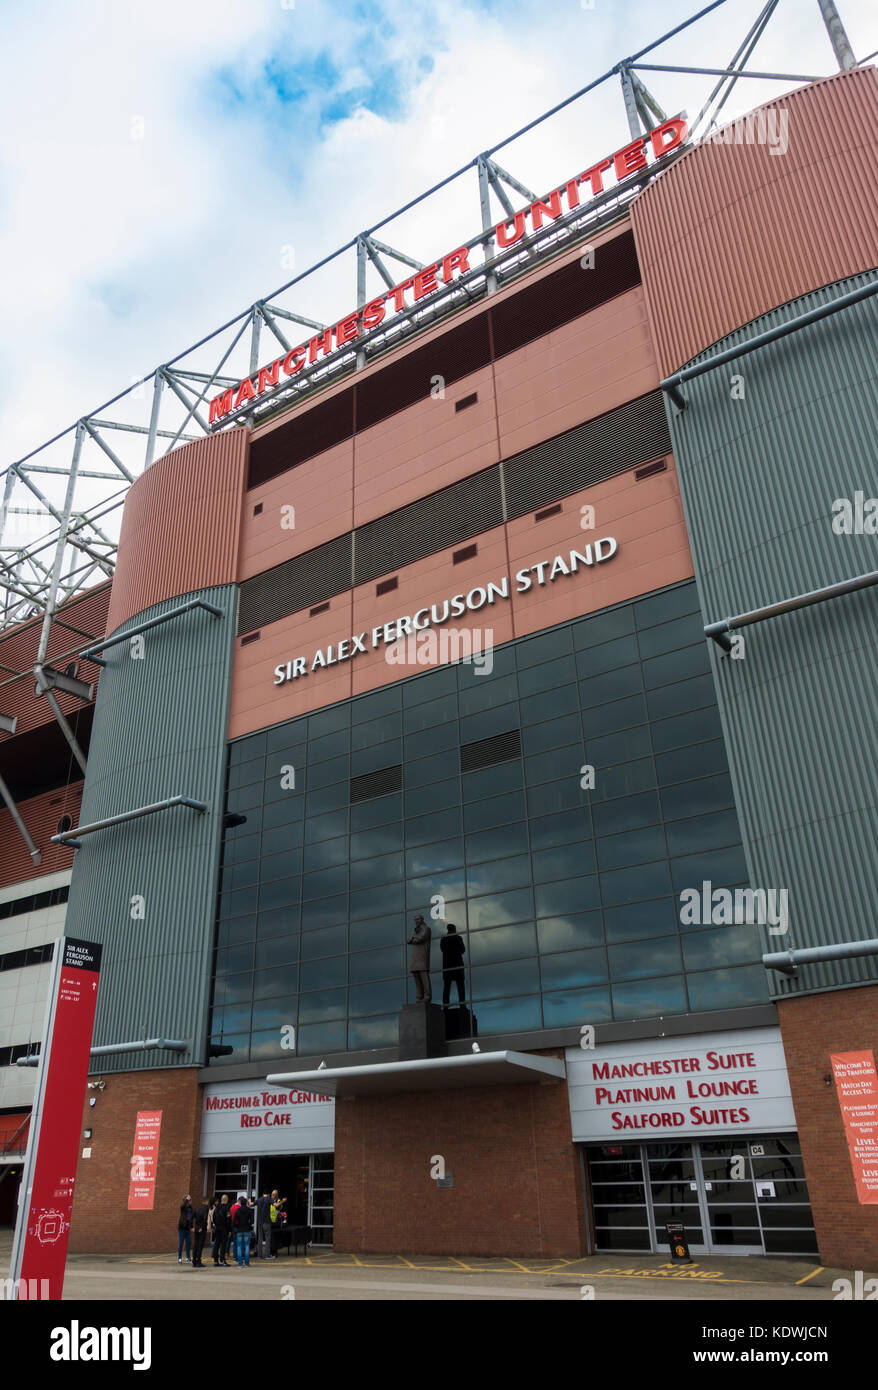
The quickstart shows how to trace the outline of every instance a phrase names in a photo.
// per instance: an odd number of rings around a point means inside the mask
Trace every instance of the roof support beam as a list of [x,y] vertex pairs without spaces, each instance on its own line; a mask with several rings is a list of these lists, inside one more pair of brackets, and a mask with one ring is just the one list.
[[9,811],[14,823],[26,845],[34,864],[39,865],[41,861],[41,852],[36,846],[19,812],[14,799],[4,779],[0,775],[0,794]]

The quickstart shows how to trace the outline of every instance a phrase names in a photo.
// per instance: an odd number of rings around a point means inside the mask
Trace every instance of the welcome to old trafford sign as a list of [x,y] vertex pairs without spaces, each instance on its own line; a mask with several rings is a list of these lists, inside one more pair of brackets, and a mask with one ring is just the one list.
[[[413,614],[395,618],[372,628],[367,647],[368,630],[317,651],[311,658],[296,657],[274,668],[274,684],[279,685],[309,674],[318,669],[330,667],[385,645],[389,648],[406,638],[416,638],[419,633],[431,627],[440,627],[448,621],[510,597],[510,577],[506,574],[499,579],[422,608]],[[515,573],[516,592],[521,593],[578,573],[580,567],[591,567],[612,558],[619,548],[614,537],[604,537],[575,550],[521,569]]]
[[[282,375],[292,379],[307,366],[333,354],[379,326],[385,318],[389,301],[395,314],[410,307],[406,294],[416,306],[470,269],[468,247],[459,247],[321,332],[212,399],[209,405],[209,424],[214,425],[233,412],[280,385]],[[688,132],[685,118],[679,114],[574,177],[528,207],[515,213],[511,223],[501,221],[492,231],[501,250],[512,246],[526,235],[528,220],[534,233],[540,230],[546,220],[555,220],[605,191],[605,176],[619,184],[682,144]],[[588,191],[585,199],[580,195],[583,185]]]

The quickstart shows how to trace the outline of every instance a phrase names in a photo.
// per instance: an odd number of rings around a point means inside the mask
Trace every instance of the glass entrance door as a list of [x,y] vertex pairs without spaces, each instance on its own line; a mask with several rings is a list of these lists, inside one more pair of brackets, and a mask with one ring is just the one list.
[[763,1254],[764,1248],[748,1143],[730,1139],[700,1142],[696,1147],[706,1231],[708,1239],[708,1252],[712,1254]]
[[735,1254],[816,1255],[817,1249],[807,1188],[796,1134],[691,1141],[685,1140],[638,1144],[607,1144],[589,1149],[589,1171],[596,1241],[598,1250],[668,1252],[666,1222],[682,1222],[692,1256]]
[[664,1223],[675,1222],[684,1224],[686,1239],[692,1254],[708,1254],[708,1222],[703,1199],[703,1186],[698,1162],[697,1147],[690,1142],[680,1141],[644,1145],[644,1158],[648,1176],[647,1197],[651,1220],[652,1249],[660,1253],[669,1247]]

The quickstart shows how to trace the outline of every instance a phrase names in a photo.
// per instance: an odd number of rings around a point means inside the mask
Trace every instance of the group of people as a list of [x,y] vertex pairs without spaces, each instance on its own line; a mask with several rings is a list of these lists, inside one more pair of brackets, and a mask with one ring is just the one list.
[[251,1232],[255,1231],[257,1258],[276,1259],[272,1249],[272,1229],[287,1222],[286,1200],[276,1189],[271,1192],[266,1191],[253,1203],[245,1193],[240,1194],[232,1205],[228,1193],[218,1194],[210,1201],[205,1200],[193,1208],[191,1195],[183,1196],[178,1223],[178,1263],[182,1265],[184,1245],[187,1260],[195,1269],[204,1267],[202,1257],[205,1244],[211,1242],[213,1249],[213,1262],[216,1267],[229,1267],[230,1262],[226,1257],[230,1250],[238,1267],[249,1267],[251,1250]]

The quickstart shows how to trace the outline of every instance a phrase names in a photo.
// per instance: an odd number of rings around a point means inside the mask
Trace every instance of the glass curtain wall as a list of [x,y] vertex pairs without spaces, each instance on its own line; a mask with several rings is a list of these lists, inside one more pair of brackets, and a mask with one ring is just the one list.
[[247,819],[226,832],[217,924],[211,1042],[230,1050],[212,1065],[287,1057],[324,1055],[396,1046],[398,1009],[414,996],[405,946],[416,911],[433,921],[433,998],[442,1002],[441,959],[437,939],[452,921],[465,942],[465,992],[481,1037],[761,1003],[769,999],[756,928],[681,924],[679,894],[686,887],[746,885],[747,875],[695,584],[690,582],[492,650],[489,671],[467,661],[438,667],[231,744],[226,809]]

